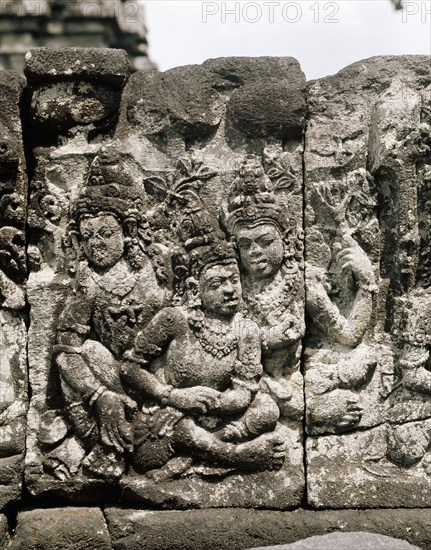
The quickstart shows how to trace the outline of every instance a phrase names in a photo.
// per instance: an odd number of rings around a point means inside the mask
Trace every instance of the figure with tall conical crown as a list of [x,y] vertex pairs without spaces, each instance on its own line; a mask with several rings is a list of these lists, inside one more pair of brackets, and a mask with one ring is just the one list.
[[[75,292],[59,318],[54,355],[60,378],[66,413],[65,429],[54,431],[49,416],[42,418],[39,440],[40,445],[51,448],[45,457],[44,467],[56,478],[66,479],[83,470],[93,476],[111,479],[120,477],[124,471],[124,456],[127,450],[133,451],[132,431],[128,420],[137,405],[125,395],[120,382],[119,362],[124,352],[132,346],[137,331],[144,326],[165,303],[167,294],[163,287],[163,276],[148,258],[153,244],[142,212],[146,201],[143,190],[136,186],[124,162],[114,151],[104,150],[92,162],[86,184],[72,205],[72,223],[66,240],[76,276]],[[71,425],[74,437],[65,437],[65,433],[70,432]]]
[[261,389],[274,397],[284,417],[300,419],[303,411],[302,380],[297,368],[299,356],[300,342],[305,330],[304,314],[298,306],[298,297],[302,287],[302,274],[294,254],[295,231],[292,227],[286,197],[281,193],[277,193],[273,183],[265,171],[260,156],[249,155],[240,166],[239,173],[232,185],[226,206],[222,214],[224,226],[239,250],[244,303],[247,315],[256,322],[260,331],[262,347],[262,360],[265,374],[261,383]]

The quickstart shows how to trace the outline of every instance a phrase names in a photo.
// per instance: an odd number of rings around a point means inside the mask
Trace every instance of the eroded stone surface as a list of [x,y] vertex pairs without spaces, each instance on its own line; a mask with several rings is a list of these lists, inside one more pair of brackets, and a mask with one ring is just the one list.
[[30,550],[108,550],[112,549],[110,537],[102,511],[97,508],[55,508],[47,510],[37,510],[22,512],[18,515],[16,530],[8,548],[16,550],[23,548]]
[[[302,129],[305,117],[304,78],[295,60],[221,60],[161,73],[134,73],[123,92],[120,119],[116,125],[119,93],[128,71],[115,72],[114,60],[105,68],[106,52],[85,52],[85,66],[73,72],[81,51],[50,52],[43,50],[31,54],[27,71],[32,93],[31,117],[40,146],[35,150],[37,165],[31,188],[31,271],[28,287],[31,316],[29,351],[32,393],[27,460],[27,486],[33,494],[56,494],[81,502],[113,499],[119,489],[125,502],[143,502],[172,507],[251,506],[285,508],[300,504],[304,488],[302,444],[303,394],[299,362],[304,331],[302,235]],[[248,126],[239,122],[239,106],[231,98],[243,91],[248,93]],[[260,101],[268,70],[279,95]],[[274,122],[284,88],[286,92],[286,115],[278,126]],[[247,86],[260,86],[252,119],[250,115],[253,92]],[[47,74],[46,64],[52,57],[55,74]]]
[[[430,506],[430,297],[430,61],[423,57],[377,58],[360,62],[335,75],[306,85],[298,63],[290,58],[222,59],[163,72],[132,72],[123,51],[44,49],[30,53],[27,66],[29,130],[34,154],[29,208],[27,261],[30,272],[25,296],[24,222],[26,187],[18,106],[22,83],[11,73],[2,74],[0,165],[1,190],[0,323],[1,333],[0,500],[2,506],[19,494],[27,393],[24,310],[29,304],[28,360],[32,398],[27,427],[26,484],[31,495],[57,496],[76,503],[136,503],[168,507],[252,507],[284,509],[299,505],[304,495],[303,446],[307,439],[308,503],[315,507]],[[306,434],[302,432],[304,404],[301,358],[305,374]],[[305,226],[306,257],[304,282],[303,230]],[[302,139],[306,119],[305,154]]]
[[8,524],[6,516],[2,515],[0,515],[0,548],[5,548],[6,546],[9,541]]
[[27,405],[26,330],[24,321],[26,265],[25,250],[25,216],[27,187],[19,105],[25,80],[13,71],[0,72],[0,378],[1,382],[0,399],[0,509],[12,500],[19,498],[20,494],[25,444],[25,417]]
[[[407,544],[426,550],[431,548],[431,542],[429,530],[429,512],[425,510],[372,510],[318,511],[300,510],[293,512],[245,510],[219,510],[169,511],[164,512],[110,509],[105,512],[113,547],[117,550],[125,549],[130,550],[145,548],[152,550],[169,548],[197,550],[201,549],[222,550],[226,548],[239,549],[261,547],[293,543],[314,536],[337,532],[338,537],[353,536],[350,532],[369,531],[366,535],[375,539],[380,535],[385,535],[384,539],[392,537],[408,548]],[[342,548],[356,548],[362,550],[365,546],[346,544]],[[314,544],[313,548],[322,548]]]
[[[62,50],[40,49],[29,53],[26,72],[29,84],[31,122],[35,161],[35,171],[30,187],[30,200],[28,216],[29,236],[28,254],[30,273],[27,289],[30,306],[29,353],[30,380],[33,396],[29,415],[26,462],[27,484],[31,492],[51,489],[51,485],[44,483],[43,471],[61,468],[60,479],[66,479],[78,466],[85,452],[79,443],[69,436],[70,428],[64,419],[65,407],[58,371],[53,360],[53,351],[61,313],[75,288],[68,273],[74,261],[71,257],[73,228],[68,225],[71,220],[70,212],[87,177],[89,161],[115,130],[122,89],[132,68],[123,51],[71,48]],[[102,497],[104,484],[95,480],[91,492],[82,497],[81,501],[98,502]],[[64,494],[75,496],[88,486],[83,478],[73,487],[64,487]],[[60,446],[59,452],[52,457],[50,452]],[[68,464],[65,473],[61,467],[65,460]]]
[[428,313],[430,240],[429,235],[430,133],[430,72],[429,57],[374,58],[354,64],[336,75],[310,83],[308,87],[308,123],[305,148],[306,262],[308,333],[305,355],[305,383],[308,439],[307,449],[309,503],[321,507],[381,506],[430,506],[431,380],[429,366],[429,334]]

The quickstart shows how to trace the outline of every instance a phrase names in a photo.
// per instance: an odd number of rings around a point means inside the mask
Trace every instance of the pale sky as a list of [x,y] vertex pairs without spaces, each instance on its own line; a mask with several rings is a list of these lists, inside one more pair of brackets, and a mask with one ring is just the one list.
[[151,58],[162,71],[176,66],[201,63],[208,58],[231,56],[292,56],[299,60],[308,80],[332,74],[355,61],[377,55],[426,54],[431,56],[431,0],[405,0],[405,12],[396,11],[390,0],[297,0],[257,1],[145,0],[144,4]]

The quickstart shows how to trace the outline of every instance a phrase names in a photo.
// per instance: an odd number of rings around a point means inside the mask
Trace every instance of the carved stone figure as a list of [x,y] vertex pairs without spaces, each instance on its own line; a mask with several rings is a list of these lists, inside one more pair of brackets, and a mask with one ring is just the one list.
[[[124,451],[133,449],[133,437],[126,416],[135,409],[135,404],[123,393],[119,375],[119,363],[125,350],[132,346],[137,331],[147,324],[166,299],[165,291],[160,287],[146,247],[150,247],[151,241],[142,212],[144,197],[118,163],[118,159],[108,156],[95,158],[91,166],[86,187],[82,190],[73,208],[74,223],[69,229],[70,239],[76,254],[76,288],[59,319],[54,353],[66,406],[66,415],[75,433],[72,438],[66,437],[67,429],[58,432],[59,445],[45,458],[45,467],[60,479],[70,477],[83,467],[94,475],[104,477],[119,477],[124,471]],[[44,426],[39,435],[40,444],[54,444],[52,430]],[[77,443],[82,447],[81,452],[76,451]]]
[[[268,395],[257,392],[261,375],[259,330],[254,323],[243,318],[238,312],[241,289],[238,269],[233,252],[221,246],[214,250],[194,250],[201,256],[192,267],[195,287],[188,290],[201,302],[201,306],[190,307],[190,302],[185,306],[162,310],[138,337],[133,352],[128,358],[131,364],[123,367],[123,374],[131,387],[156,403],[156,408],[142,414],[136,424],[134,465],[137,470],[144,471],[164,466],[168,459],[177,455],[202,459],[206,464],[238,469],[259,470],[279,468],[284,460],[284,441],[274,431],[279,415],[278,407]],[[153,359],[164,352],[163,359],[154,368]],[[166,463],[167,472],[172,464]]]
[[[301,501],[304,484],[302,445],[303,388],[299,367],[303,284],[300,243],[302,218],[301,157],[305,102],[301,88],[305,78],[294,60],[213,61],[199,67],[180,68],[164,73],[135,73],[129,78],[130,68],[122,52],[70,49],[32,51],[27,66],[35,166],[31,187],[28,223],[30,227],[28,301],[30,305],[29,368],[32,391],[27,442],[26,481],[31,493],[65,495],[73,501],[112,499],[112,490],[127,502],[162,502],[171,507],[182,500],[183,506],[271,506],[283,509]],[[269,148],[277,153],[272,162],[264,155],[265,169],[282,202],[287,203],[286,186],[295,185],[294,217],[269,222],[276,239],[282,238],[282,258],[276,259],[274,291],[263,286],[260,298],[274,294],[283,306],[273,320],[267,308],[263,319],[252,305],[253,288],[234,247],[216,220],[243,159],[252,151],[263,153]],[[215,280],[224,280],[218,292],[233,295],[229,313],[213,303]],[[197,267],[200,256],[216,254],[219,249],[228,254],[213,264]],[[273,114],[282,104],[287,89],[290,103],[280,123]],[[270,99],[262,85],[266,74],[277,80]],[[256,110],[247,98],[250,92],[266,99]],[[161,326],[171,314],[173,320],[168,332]],[[155,380],[170,392],[159,395]],[[263,335],[271,342],[261,353]]]
[[302,418],[303,406],[302,393],[300,388],[302,381],[295,370],[297,361],[298,345],[304,333],[305,327],[301,305],[302,277],[295,254],[294,230],[289,219],[289,211],[281,193],[276,195],[273,183],[265,172],[261,159],[251,156],[241,166],[239,175],[231,187],[226,217],[227,228],[238,248],[242,273],[243,295],[247,315],[257,323],[261,335],[264,371],[262,386],[272,395],[279,405],[283,415],[298,418]]
[[411,66],[407,59],[381,57],[355,64],[336,75],[311,84],[308,89],[311,120],[308,130],[305,156],[306,250],[307,309],[308,317],[305,357],[305,387],[307,410],[307,451],[309,499],[316,506],[401,506],[406,507],[429,506],[430,414],[428,344],[430,208],[429,174],[430,154],[429,61],[418,56]]
[[374,203],[370,194],[367,174],[361,169],[350,174],[345,182],[326,182],[316,187],[314,201],[320,202],[316,208],[326,209],[325,214],[335,221],[337,231],[332,252],[324,237],[324,225],[310,225],[314,222],[309,218],[310,228],[307,235],[306,268],[306,310],[311,323],[310,338],[320,339],[319,344],[307,350],[307,385],[308,395],[307,420],[310,432],[322,430],[334,432],[350,429],[360,422],[363,408],[357,391],[369,380],[376,363],[372,349],[363,340],[371,318],[374,294],[377,289],[374,272],[371,262],[353,235],[357,232],[360,223],[372,223],[372,218]]
[[135,434],[134,469],[139,472],[157,471],[150,473],[157,481],[185,471],[198,459],[208,467],[254,470],[270,470],[279,468],[283,463],[285,452],[284,438],[275,432],[279,413],[278,407],[269,395],[258,391],[262,373],[259,330],[256,324],[239,314],[241,294],[240,276],[233,248],[225,242],[215,219],[207,212],[193,189],[194,185],[180,179],[168,195],[175,196],[180,205],[178,232],[186,252],[185,258],[176,260],[176,271],[183,279],[176,287],[184,290],[181,305],[163,309],[137,337],[133,351],[125,355],[130,363],[123,366],[122,372],[142,411],[134,420]]
[[400,324],[400,340],[402,344],[399,360],[400,373],[396,383],[395,391],[391,398],[388,414],[388,458],[394,463],[403,467],[413,467],[422,461],[424,467],[427,472],[431,473],[431,457],[428,453],[431,449],[431,425],[430,421],[431,405],[431,372],[429,368],[429,351],[431,343],[431,330],[429,319],[431,300],[429,289],[418,289],[399,301],[398,307],[402,307],[404,318]]

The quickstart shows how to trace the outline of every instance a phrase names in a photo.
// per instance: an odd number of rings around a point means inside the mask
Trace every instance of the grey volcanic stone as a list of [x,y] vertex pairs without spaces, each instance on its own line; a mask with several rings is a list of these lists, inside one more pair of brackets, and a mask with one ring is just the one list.
[[97,508],[58,508],[46,510],[37,510],[22,512],[18,515],[18,521],[15,534],[8,548],[15,550],[24,548],[31,550],[111,550],[110,538],[102,512]]
[[9,541],[8,524],[6,516],[2,515],[0,515],[0,548],[5,548],[6,546]]
[[99,81],[108,81],[110,85],[116,84],[121,87],[132,71],[132,67],[124,50],[105,48],[37,48],[30,51],[26,56],[25,76],[32,82],[39,82],[44,83],[72,78],[90,79],[94,82]]
[[1,108],[1,121],[7,124],[15,123],[19,126],[19,112],[17,108],[21,95],[23,89],[25,85],[25,79],[17,73],[13,71],[0,71],[0,80],[1,92],[0,96]]
[[229,101],[227,109],[227,117],[237,130],[251,138],[264,137],[271,135],[286,139],[297,138],[302,135],[305,117],[305,77],[298,62],[292,58],[278,58],[263,57],[259,58],[227,58],[209,60],[202,66],[221,76],[232,88],[236,88]]
[[[300,372],[301,341],[304,334],[302,232],[302,151],[303,103],[299,106],[290,98],[303,96],[304,77],[296,60],[216,60],[200,66],[179,67],[163,73],[143,72],[132,74],[123,91],[111,88],[108,74],[117,75],[106,51],[52,53],[46,50],[31,54],[27,71],[32,83],[31,120],[37,130],[36,167],[31,187],[32,254],[39,259],[30,273],[28,287],[31,322],[28,347],[32,396],[28,435],[27,488],[32,495],[66,497],[68,502],[100,505],[108,492],[109,502],[177,508],[253,507],[284,510],[300,505],[304,492],[302,418],[304,409],[302,376]],[[209,264],[222,277],[227,265],[237,274],[229,311],[207,299],[205,278]],[[245,246],[240,256],[229,241],[260,239],[270,233],[263,274],[257,273]],[[248,130],[240,120],[236,126],[228,111],[229,97],[248,87],[250,104],[241,115],[238,101],[235,112],[249,121]],[[269,73],[274,85],[280,84],[275,105],[262,100]],[[97,233],[113,239],[118,245],[86,246],[83,242]],[[140,345],[148,335],[149,364],[160,365],[153,371],[140,368],[148,344]],[[170,377],[167,369],[185,363],[186,373]],[[252,101],[254,86],[259,86],[258,111]],[[196,299],[187,289],[196,276]],[[214,417],[200,399],[211,401]],[[53,55],[53,75],[47,67]],[[121,106],[117,124],[117,106],[121,94]],[[196,324],[190,315],[203,316]],[[164,370],[165,382],[157,379]],[[286,98],[283,110],[278,102]],[[100,248],[102,264],[96,257]]]
[[304,91],[305,77],[297,61],[292,58],[263,58],[223,58],[210,60],[199,66],[188,66],[176,68],[163,73],[151,72],[151,73],[139,72],[132,76],[126,89],[125,96],[129,121],[140,126],[141,130],[148,134],[164,134],[177,131],[188,138],[207,135],[217,127],[221,120],[226,100],[226,93],[233,96],[228,104],[227,119],[233,123],[238,130],[253,138],[271,135],[278,137],[295,138],[301,135],[305,113],[305,98]]
[[27,193],[27,179],[21,126],[20,103],[25,81],[20,75],[11,71],[0,72],[0,381],[0,510],[8,503],[20,497],[25,439],[27,402],[26,329],[24,320],[25,296],[24,285],[27,271],[25,252],[25,213]]
[[226,82],[226,86],[230,83],[232,87],[237,87],[278,77],[283,78],[288,77],[292,84],[301,85],[304,83],[305,76],[298,61],[291,57],[226,57],[206,60],[202,65],[205,69],[218,75]]
[[420,550],[418,546],[413,546],[406,541],[372,533],[366,532],[350,532],[348,533],[333,533],[326,535],[311,537],[291,544],[268,547],[260,547],[252,550],[345,550],[348,548],[351,550]]
[[[343,531],[337,536],[350,536],[350,532],[367,531],[406,540],[424,550],[431,549],[431,534],[429,530],[429,510],[371,510],[319,511],[299,510],[292,512],[262,511],[239,509],[228,509],[184,511],[144,511],[109,508],[105,512],[113,546],[117,550],[163,550],[168,548],[178,550],[241,550],[248,548],[292,543],[308,537]],[[347,544],[343,548],[353,548],[353,545]]]
[[164,134],[168,132],[177,131],[182,134],[191,136],[207,134],[219,124],[222,114],[223,100],[217,89],[217,83],[222,81],[219,77],[210,73],[200,66],[187,66],[173,69],[164,73],[154,72],[137,72],[130,79],[125,94],[127,105],[129,123],[138,124],[143,132],[147,134]]
[[62,49],[46,48],[33,49],[27,54],[25,71],[31,96],[30,109],[30,118],[35,130],[32,136],[32,146],[60,143],[59,136],[67,136],[79,130],[87,136],[95,132],[103,134],[111,131],[111,126],[115,123],[123,87],[132,70],[125,51],[100,48],[66,48]]
[[427,362],[431,342],[429,336],[431,236],[429,228],[431,119],[430,115],[431,65],[428,56],[401,56],[397,57],[377,57],[357,62],[336,74],[307,83],[307,123],[304,155],[306,280],[308,321],[304,358],[306,413],[309,504],[321,508],[399,506],[426,507],[431,505],[430,474],[431,376]]

